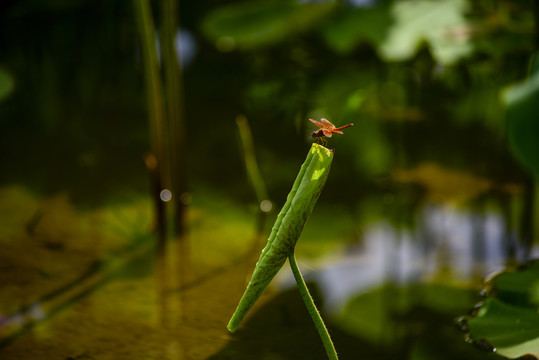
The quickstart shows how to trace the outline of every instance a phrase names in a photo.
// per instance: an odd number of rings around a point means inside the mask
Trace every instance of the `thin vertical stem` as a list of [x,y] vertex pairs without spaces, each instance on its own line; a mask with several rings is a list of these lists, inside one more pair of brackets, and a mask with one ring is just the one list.
[[[156,34],[149,0],[133,0],[134,7],[138,30],[141,42],[141,51],[144,69],[144,74],[146,86],[146,94],[149,122],[149,127],[151,135],[151,152],[153,156],[150,172],[155,172],[152,197],[156,200],[156,219],[160,242],[166,240],[166,226],[165,205],[160,199],[160,192],[162,188],[168,186],[167,166],[166,155],[167,142],[165,136],[164,113],[164,106],[162,92],[162,85],[160,80],[159,65],[157,57]],[[158,248],[164,248],[164,243],[161,243]]]
[[246,117],[243,115],[237,115],[236,122],[239,130],[240,138],[242,145],[244,160],[248,176],[253,186],[258,202],[260,203],[264,200],[268,200],[268,194],[263,177],[259,169],[256,158],[254,148],[254,144],[249,124]]
[[529,175],[525,181],[525,189],[523,199],[523,207],[521,221],[521,234],[522,244],[521,242],[522,249],[521,253],[524,257],[516,260],[525,262],[530,260],[530,255],[533,243],[534,235],[534,230],[535,194],[535,184],[534,179]]
[[[246,116],[242,115],[238,115],[236,118],[236,122],[238,127],[243,153],[244,160],[248,177],[253,187],[258,202],[259,208],[256,230],[258,234],[262,234],[264,227],[268,212],[262,209],[263,201],[270,201],[264,180],[257,163],[254,147],[254,143],[250,127]],[[260,238],[257,234],[256,239]]]
[[170,166],[171,188],[175,198],[174,225],[177,236],[182,234],[183,228],[184,206],[180,199],[181,194],[186,191],[185,162],[184,153],[186,136],[185,135],[182,82],[182,73],[179,65],[177,51],[175,44],[175,40],[179,25],[179,7],[178,0],[162,0],[161,46],[166,106],[166,112],[170,146]]
[[165,170],[166,142],[164,135],[165,134],[164,113],[164,106],[157,54],[156,35],[150,5],[148,0],[134,0],[135,10],[138,28],[141,41],[141,52],[143,60],[147,99],[149,121],[150,123],[151,141],[152,152],[157,160],[162,182],[167,178]]
[[296,262],[293,250],[289,256],[289,262],[301,295],[311,317],[317,329],[324,346],[329,359],[334,360],[338,359],[336,351],[327,329],[319,312],[314,303],[314,301],[306,285]]
[[165,251],[167,230],[166,232],[166,208],[164,203],[160,197],[160,193],[163,188],[160,179],[159,172],[157,166],[157,160],[153,154],[144,154],[143,159],[149,174],[150,184],[150,189],[156,212],[156,226],[158,241],[157,251],[161,256]]
[[534,39],[535,51],[539,50],[539,0],[533,0],[533,5],[534,23],[535,27],[534,32]]
[[243,156],[245,163],[245,168],[247,169],[247,173],[255,191],[256,197],[259,203],[265,200],[268,200],[268,192],[266,189],[266,185],[264,182],[264,178],[260,172],[256,159],[253,138],[251,134],[251,129],[245,115],[238,115],[236,118],[236,123],[238,126],[241,142],[243,149]]

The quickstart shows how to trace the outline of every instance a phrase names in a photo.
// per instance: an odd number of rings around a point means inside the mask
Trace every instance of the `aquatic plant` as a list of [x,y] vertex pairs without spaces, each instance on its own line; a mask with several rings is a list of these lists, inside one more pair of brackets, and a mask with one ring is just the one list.
[[520,268],[505,271],[498,274],[489,281],[484,292],[487,296],[471,317],[465,317],[461,318],[461,324],[468,333],[468,341],[473,342],[484,348],[509,358],[518,358],[526,356],[539,357],[539,261],[535,260]]
[[330,359],[337,359],[337,354],[326,327],[304,281],[297,265],[294,253],[295,246],[305,224],[314,207],[326,181],[335,152],[317,144],[313,144],[301,168],[284,205],[276,220],[266,245],[261,254],[249,283],[227,327],[230,332],[235,332],[242,320],[284,264],[288,259],[301,295],[314,322]]
[[151,151],[144,159],[152,180],[152,196],[155,200],[157,226],[161,250],[165,245],[168,225],[167,224],[165,203],[161,199],[161,191],[171,189],[173,196],[174,211],[173,215],[175,235],[181,235],[183,231],[184,205],[179,199],[180,195],[186,191],[186,186],[184,162],[185,132],[181,86],[182,76],[174,46],[174,38],[178,24],[178,2],[174,0],[167,0],[162,2],[162,17],[159,48],[157,42],[157,33],[153,18],[150,2],[146,0],[133,0],[134,9],[140,40],[140,44],[146,89],[146,95],[149,123]]
[[[535,259],[519,269],[508,269],[489,280],[485,290],[486,298],[474,312],[474,317],[462,317],[465,330],[469,332],[468,340],[506,357],[513,358],[529,356],[539,357],[539,260]],[[506,107],[509,145],[515,156],[533,175],[534,179],[530,181],[531,192],[533,195],[536,180],[539,175],[539,164],[537,135],[539,131],[537,117],[539,94],[539,59],[537,51],[531,58],[528,78],[522,82],[507,88],[501,95]],[[529,256],[533,239],[533,221],[530,217],[527,221],[522,235],[526,244],[526,257]],[[526,196],[527,208],[533,208],[533,196]]]

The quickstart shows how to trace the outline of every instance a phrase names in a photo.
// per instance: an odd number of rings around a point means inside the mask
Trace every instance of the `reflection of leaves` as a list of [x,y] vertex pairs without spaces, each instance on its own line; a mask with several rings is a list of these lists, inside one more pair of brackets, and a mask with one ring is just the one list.
[[452,359],[492,359],[491,354],[479,351],[462,340],[462,334],[455,329],[451,319],[458,313],[463,311],[478,298],[472,291],[456,287],[431,284],[427,285],[415,284],[404,288],[388,285],[365,292],[349,300],[342,312],[334,322],[347,332],[371,343],[387,348],[388,344],[406,344],[401,352],[396,356],[386,358],[427,359],[435,359],[439,360]]
[[397,169],[393,171],[392,176],[395,181],[407,183],[416,183],[424,186],[427,191],[427,197],[429,201],[438,202],[444,202],[463,203],[484,193],[493,188],[492,182],[486,179],[462,171],[445,168],[433,163],[423,163],[416,167],[411,169]]
[[208,15],[203,23],[203,28],[207,36],[219,42],[226,39],[229,48],[236,46],[240,48],[249,48],[271,44],[292,36],[317,24],[319,20],[333,8],[334,3],[311,4],[307,3],[301,4],[293,2],[273,1],[265,1],[261,2],[235,4],[220,8]]
[[[522,162],[537,175],[539,174],[539,122],[537,118],[539,111],[539,72],[535,72],[528,80],[507,89],[502,95],[507,107],[507,119],[510,144],[511,148],[517,157]],[[535,64],[531,69],[535,69]]]
[[443,64],[450,64],[471,53],[472,47],[467,40],[469,30],[463,14],[466,9],[466,3],[462,0],[449,0],[437,1],[414,0],[397,2],[393,6],[393,14],[395,18],[395,24],[389,31],[387,39],[379,50],[382,56],[388,60],[396,61],[409,59],[414,56],[422,42],[428,42],[434,59]]
[[537,302],[539,293],[539,262],[533,262],[526,270],[515,272],[504,272],[492,280],[493,289],[492,296],[487,299],[478,311],[477,315],[468,321],[470,332],[474,339],[484,339],[494,346],[499,354],[509,357],[517,357],[527,354],[539,356],[539,307]]

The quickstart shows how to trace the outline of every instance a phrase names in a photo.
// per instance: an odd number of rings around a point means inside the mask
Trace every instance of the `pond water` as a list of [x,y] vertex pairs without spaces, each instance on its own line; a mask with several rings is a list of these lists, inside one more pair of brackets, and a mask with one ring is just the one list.
[[297,259],[327,325],[341,359],[502,359],[486,339],[471,340],[459,319],[474,312],[487,277],[509,265],[518,265],[538,257],[535,173],[539,173],[536,111],[539,81],[525,81],[528,70],[533,74],[539,63],[529,58],[537,48],[537,7],[530,2],[410,1],[257,1],[228,4],[207,0],[180,4],[179,19],[183,30],[168,22],[170,12],[146,1],[64,2],[7,1],[0,6],[0,262],[0,359],[326,359],[324,349],[286,264],[233,335],[225,328],[248,282],[256,262],[313,139],[314,125],[307,120],[326,118],[338,126],[355,123],[327,140],[335,155],[326,184],[296,246]]
[[[143,358],[156,359],[325,359],[324,350],[295,286],[290,270],[286,265],[234,335],[227,332],[226,325],[243,291],[265,240],[256,230],[256,211],[215,195],[208,201],[207,195],[193,193],[188,213],[190,228],[184,237],[170,242],[164,255],[155,250],[156,237],[150,232],[152,219],[151,202],[144,197],[103,208],[80,210],[64,195],[39,197],[20,187],[8,187],[1,190],[6,203],[25,198],[24,207],[3,206],[2,213],[7,225],[3,227],[2,278],[2,311],[0,352],[2,359],[54,358],[63,359]],[[509,248],[517,254],[524,251],[518,242],[518,235],[511,231],[501,209],[490,208],[482,213],[449,205],[431,204],[419,208],[415,228],[397,227],[386,221],[374,221],[357,232],[352,218],[346,219],[345,210],[321,204],[307,224],[297,249],[300,266],[320,308],[342,359],[382,359],[399,358],[422,359],[485,359],[498,357],[465,341],[465,334],[457,325],[457,318],[469,314],[480,298],[483,276],[501,269],[510,259]],[[331,238],[323,225],[330,215],[340,215],[337,226],[343,233]]]

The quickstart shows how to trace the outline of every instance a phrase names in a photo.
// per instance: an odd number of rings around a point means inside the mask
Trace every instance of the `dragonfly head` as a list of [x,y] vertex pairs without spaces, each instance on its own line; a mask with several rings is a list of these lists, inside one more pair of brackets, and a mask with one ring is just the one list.
[[311,135],[314,138],[321,137],[323,136],[323,132],[320,128],[319,130],[313,131]]

